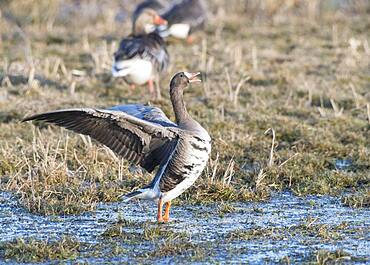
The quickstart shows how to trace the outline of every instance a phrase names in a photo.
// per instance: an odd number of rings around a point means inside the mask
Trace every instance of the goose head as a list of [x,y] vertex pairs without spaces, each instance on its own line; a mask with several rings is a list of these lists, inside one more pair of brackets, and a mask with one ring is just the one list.
[[167,21],[158,15],[158,14],[155,10],[151,9],[144,9],[133,23],[133,31],[134,35],[143,34],[148,34],[156,30],[156,26],[164,25],[167,25]]
[[187,122],[190,118],[190,117],[186,109],[185,103],[183,99],[183,92],[186,87],[191,83],[197,82],[201,82],[201,80],[197,78],[200,74],[200,72],[196,73],[183,72],[179,72],[171,79],[170,86],[170,96],[174,111],[176,119],[177,124],[182,124]]
[[184,72],[180,72],[176,74],[175,75],[171,80],[170,85],[170,93],[182,92],[190,83],[198,82],[202,82],[201,81],[198,77],[200,74],[200,72],[194,73]]

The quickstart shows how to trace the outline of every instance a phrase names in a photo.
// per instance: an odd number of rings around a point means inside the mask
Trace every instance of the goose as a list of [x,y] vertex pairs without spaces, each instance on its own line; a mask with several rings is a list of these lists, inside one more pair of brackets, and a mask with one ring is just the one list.
[[[134,198],[156,201],[158,206],[157,217],[157,222],[167,222],[172,201],[192,185],[204,170],[211,151],[211,139],[207,131],[196,121],[188,113],[183,97],[184,89],[191,83],[202,81],[196,77],[201,73],[178,72],[171,80],[169,91],[175,117],[175,122],[171,121],[162,110],[156,107],[134,104],[117,106],[107,109],[81,108],[61,110],[39,114],[25,118],[23,121],[39,120],[55,124],[81,134],[87,135],[108,147],[123,158],[134,164],[139,165],[150,173],[157,167],[156,173],[150,184],[123,196],[123,201],[127,202]],[[165,204],[165,214],[161,213]]]
[[163,1],[155,0],[145,0],[136,7],[133,13],[133,22],[138,15],[149,7],[155,10],[169,23],[166,25],[157,26],[157,32],[164,38],[171,36],[180,39],[186,39],[190,44],[193,40],[191,34],[198,30],[203,28],[207,19],[207,5],[205,0],[172,0],[170,6]]
[[149,90],[152,95],[154,94],[154,90],[153,81],[157,75],[165,71],[169,62],[169,56],[165,46],[165,42],[157,33],[153,32],[156,25],[163,25],[167,23],[164,19],[159,16],[153,9],[145,9],[137,18],[133,26],[133,30],[132,35],[121,40],[118,50],[114,54],[114,62],[112,68],[112,75],[115,77],[123,77],[129,84],[136,85],[134,84],[141,85],[148,83]]
[[137,5],[134,10],[132,16],[132,20],[133,22],[137,20],[138,16],[146,9],[150,9],[154,10],[159,14],[160,14],[165,11],[168,4],[169,4],[169,0],[145,0]]
[[193,43],[193,38],[191,34],[198,30],[203,29],[205,25],[207,18],[207,6],[206,1],[202,0],[182,0],[180,1],[172,1],[174,2],[165,12],[161,13],[161,17],[167,20],[168,24],[159,26],[158,29],[159,34],[163,37],[171,36],[175,38],[186,39],[188,43]]

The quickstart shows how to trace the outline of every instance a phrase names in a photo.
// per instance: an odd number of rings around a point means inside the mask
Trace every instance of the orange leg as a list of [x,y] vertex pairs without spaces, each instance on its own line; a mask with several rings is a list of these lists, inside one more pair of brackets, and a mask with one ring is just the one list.
[[151,78],[148,82],[148,86],[150,94],[153,95],[154,93],[154,86],[153,81]]
[[189,45],[193,44],[195,40],[195,38],[191,35],[189,35],[186,40]]
[[158,223],[160,223],[164,222],[164,220],[162,216],[162,209],[163,205],[161,197],[158,201],[158,208],[157,219]]
[[168,222],[169,220],[169,214],[171,205],[171,201],[168,201],[166,204],[165,213],[163,219],[164,222]]

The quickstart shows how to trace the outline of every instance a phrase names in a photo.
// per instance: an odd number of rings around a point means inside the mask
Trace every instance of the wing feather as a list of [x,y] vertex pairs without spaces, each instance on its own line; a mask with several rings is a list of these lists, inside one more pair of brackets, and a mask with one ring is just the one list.
[[160,125],[164,127],[177,127],[177,124],[173,122],[166,116],[162,110],[156,107],[151,106],[147,106],[140,104],[128,104],[126,105],[121,105],[110,108],[109,110],[118,111],[120,111],[128,114],[142,120]]
[[161,125],[138,118],[122,111],[110,110],[86,109],[68,109],[40,114],[25,118],[23,121],[37,120],[49,122],[82,134],[87,135],[105,145],[122,157],[131,162],[140,165],[150,172],[158,165],[167,158],[167,151],[169,146],[173,146],[173,142],[177,142],[178,136],[178,129],[175,127],[167,128]]

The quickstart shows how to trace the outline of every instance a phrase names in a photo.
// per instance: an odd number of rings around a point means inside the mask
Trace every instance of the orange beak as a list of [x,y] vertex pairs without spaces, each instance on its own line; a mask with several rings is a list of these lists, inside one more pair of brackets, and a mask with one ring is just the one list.
[[154,19],[153,21],[154,25],[167,25],[168,22],[160,16],[159,15],[155,15]]
[[199,72],[195,73],[191,73],[185,72],[184,73],[187,77],[189,79],[189,83],[202,82],[201,79],[197,78],[201,73]]

